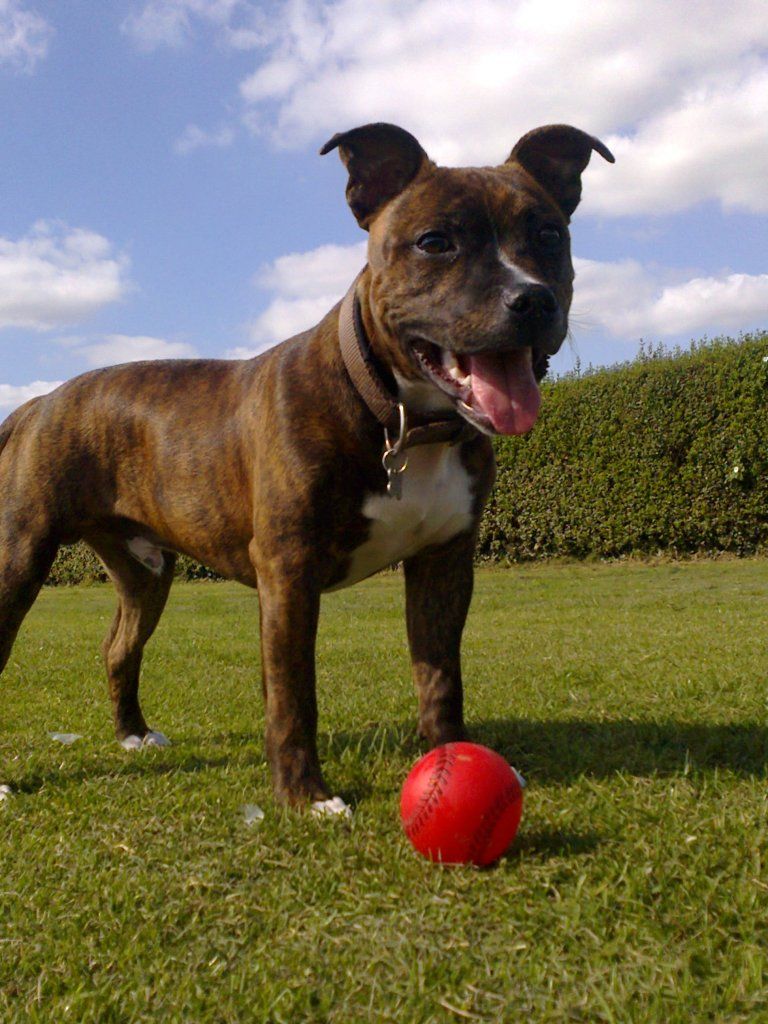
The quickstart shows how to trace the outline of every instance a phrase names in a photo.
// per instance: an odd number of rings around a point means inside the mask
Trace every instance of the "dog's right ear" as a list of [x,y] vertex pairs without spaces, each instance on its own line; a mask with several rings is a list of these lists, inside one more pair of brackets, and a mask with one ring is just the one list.
[[341,158],[350,174],[346,190],[347,200],[360,226],[367,230],[380,209],[398,194],[425,168],[434,166],[415,137],[403,129],[387,123],[374,123],[334,135],[319,152],[324,156],[338,146]]

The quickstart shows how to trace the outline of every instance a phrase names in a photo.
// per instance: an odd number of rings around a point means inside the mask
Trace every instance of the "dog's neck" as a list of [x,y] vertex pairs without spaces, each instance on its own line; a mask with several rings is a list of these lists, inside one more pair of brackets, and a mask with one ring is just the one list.
[[339,344],[348,374],[361,399],[385,430],[387,438],[398,438],[399,447],[446,442],[455,443],[475,435],[475,429],[456,412],[450,401],[446,404],[437,390],[427,382],[408,381],[393,368],[391,378],[394,388],[385,377],[390,375],[390,370],[383,370],[368,336],[358,294],[358,285],[366,270],[355,279],[340,306],[338,334]]

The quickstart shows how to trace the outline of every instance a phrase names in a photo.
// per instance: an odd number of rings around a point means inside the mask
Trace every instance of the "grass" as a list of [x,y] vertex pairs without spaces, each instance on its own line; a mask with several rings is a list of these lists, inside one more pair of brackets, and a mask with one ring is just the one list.
[[[113,742],[98,649],[115,601],[108,586],[45,591],[27,620],[4,678],[2,776],[16,792],[0,809],[0,1019],[5,1022],[185,1022],[353,1022],[552,1021],[685,1024],[768,1021],[766,713],[768,562],[733,562],[669,565],[562,566],[480,571],[465,640],[467,716],[476,738],[505,754],[529,779],[521,831],[509,854],[493,869],[439,868],[417,857],[399,830],[399,785],[421,750],[412,735],[415,704],[409,681],[400,578],[388,574],[325,599],[318,645],[322,743],[327,778],[356,809],[352,825],[279,812],[272,802],[262,748],[256,600],[251,592],[226,584],[178,584],[146,657],[143,696],[149,722],[174,738],[174,748],[127,755]],[[256,802],[266,810],[261,825],[245,825],[242,805]],[[54,730],[84,734],[72,747],[51,741]]]

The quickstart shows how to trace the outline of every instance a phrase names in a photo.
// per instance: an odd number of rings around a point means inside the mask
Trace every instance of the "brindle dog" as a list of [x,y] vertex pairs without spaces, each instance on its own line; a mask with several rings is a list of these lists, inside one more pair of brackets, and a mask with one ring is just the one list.
[[387,473],[382,465],[385,434],[341,356],[338,305],[316,327],[248,361],[185,360],[136,363],[89,372],[22,406],[0,426],[0,670],[61,545],[83,540],[98,554],[118,590],[119,609],[103,646],[117,736],[128,747],[168,741],[148,728],[137,698],[141,657],[167,599],[179,551],[258,591],[261,616],[262,681],[266,703],[266,747],[276,795],[281,801],[343,811],[323,780],[316,747],[315,638],[322,592],[347,585],[398,560],[404,561],[408,636],[419,703],[419,730],[431,746],[465,737],[459,645],[472,590],[473,554],[479,519],[495,473],[491,435],[527,431],[539,410],[538,380],[566,336],[573,281],[568,222],[580,199],[581,177],[593,150],[613,160],[602,142],[570,126],[547,126],[524,135],[502,166],[477,170],[436,167],[413,136],[394,125],[372,124],[336,136],[322,150],[338,148],[349,173],[347,197],[359,224],[369,231],[368,265],[354,285],[355,323],[362,361],[411,422],[455,421],[454,436],[413,446],[404,432],[399,463]]

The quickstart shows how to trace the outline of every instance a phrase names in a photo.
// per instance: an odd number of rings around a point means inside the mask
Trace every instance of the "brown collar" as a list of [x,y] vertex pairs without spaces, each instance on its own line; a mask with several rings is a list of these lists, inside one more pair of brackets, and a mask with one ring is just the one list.
[[418,445],[441,443],[455,444],[475,437],[477,432],[469,423],[457,414],[437,419],[409,414],[404,405],[391,391],[376,368],[371,346],[363,325],[357,288],[362,272],[355,280],[342,301],[339,320],[339,343],[345,365],[354,386],[369,409],[385,430],[385,455],[390,452],[398,454],[408,448]]

